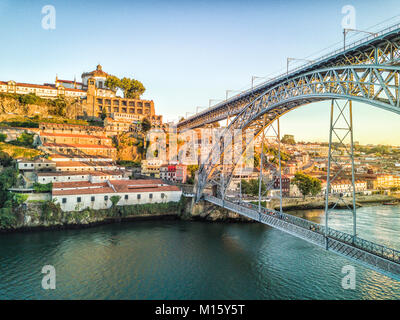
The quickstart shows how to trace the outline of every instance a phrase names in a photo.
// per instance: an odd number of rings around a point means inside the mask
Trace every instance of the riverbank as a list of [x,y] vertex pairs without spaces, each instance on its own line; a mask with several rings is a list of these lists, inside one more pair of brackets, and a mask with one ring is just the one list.
[[[8,225],[1,225],[0,229],[0,233],[7,233],[54,230],[83,229],[108,224],[120,223],[136,221],[177,220],[210,222],[239,223],[250,223],[254,221],[238,214],[203,201],[192,205],[192,198],[182,197],[179,202],[159,203],[110,208],[109,210],[93,210],[88,208],[84,210],[75,212],[63,212],[55,205],[49,201],[37,202],[32,202],[27,206],[18,208],[15,212],[10,213],[13,219],[8,218]],[[295,198],[285,198],[283,202],[283,210],[288,212],[293,211],[302,211],[325,208],[325,200],[319,197],[305,199]],[[370,206],[387,202],[398,201],[398,198],[384,195],[373,195],[371,196],[363,196],[357,197],[357,207]],[[269,208],[279,209],[279,200],[275,199],[271,201],[262,203]],[[346,203],[339,203],[335,209],[342,209],[347,208]],[[352,206],[352,198],[345,198],[347,205]],[[335,204],[330,201],[330,208]]]
[[[282,207],[284,211],[303,210],[321,209],[325,209],[325,198],[321,197],[310,197],[305,199],[299,198],[284,198],[283,201]],[[356,196],[356,207],[359,208],[364,206],[395,202],[399,201],[399,198],[393,196],[385,195],[371,195],[367,196]],[[352,208],[353,204],[353,200],[352,197],[347,197],[340,202],[336,204],[335,208],[340,209]],[[266,203],[267,207],[272,209],[279,210],[279,199],[274,199],[271,201]],[[335,204],[334,200],[330,197],[329,206],[331,209]]]
[[13,210],[9,209],[0,218],[0,233],[5,233],[35,231],[50,230],[77,229],[89,228],[94,226],[132,221],[163,220],[179,219],[187,209],[187,200],[183,197],[179,202],[157,203],[138,205],[114,207],[107,210],[95,210],[88,208],[81,211],[63,212],[57,205],[50,201],[40,201],[27,203]]

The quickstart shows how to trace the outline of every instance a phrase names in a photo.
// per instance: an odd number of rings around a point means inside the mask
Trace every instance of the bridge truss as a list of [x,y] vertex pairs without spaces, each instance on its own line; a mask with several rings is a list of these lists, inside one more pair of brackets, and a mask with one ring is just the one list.
[[[318,61],[285,76],[279,77],[189,119],[180,124],[180,129],[193,128],[237,114],[216,141],[208,158],[200,167],[196,187],[196,201],[203,199],[296,236],[354,260],[400,280],[400,254],[395,250],[358,238],[356,231],[356,201],[354,163],[352,101],[359,102],[400,114],[400,40],[399,27],[344,51]],[[261,186],[264,155],[263,151],[265,130],[277,123],[278,131],[274,131],[279,138],[279,118],[291,110],[310,103],[331,100],[330,132],[325,210],[325,226],[304,221],[283,213],[261,207]],[[243,157],[254,142],[244,138],[247,130],[254,130],[254,139],[262,137],[259,202],[257,207],[238,204],[228,199],[227,191]],[[329,199],[336,197],[333,208],[344,199],[342,194],[333,194],[331,184],[346,171],[351,173],[351,187],[349,191],[353,202],[350,206],[346,203],[353,216],[353,235],[347,234],[328,227],[330,207]],[[228,165],[224,163],[224,155],[232,153],[234,145],[225,141],[239,141],[243,143],[239,155],[233,158],[233,162]],[[337,151],[333,145],[333,138],[337,138],[339,146],[347,151],[348,162],[344,164],[337,161]],[[279,170],[280,188],[282,188],[280,149],[279,144]],[[219,161],[215,161],[215,154],[220,151]],[[204,191],[210,189],[214,190],[212,196]],[[333,166],[336,173],[330,173]],[[282,200],[282,189],[280,193]]]

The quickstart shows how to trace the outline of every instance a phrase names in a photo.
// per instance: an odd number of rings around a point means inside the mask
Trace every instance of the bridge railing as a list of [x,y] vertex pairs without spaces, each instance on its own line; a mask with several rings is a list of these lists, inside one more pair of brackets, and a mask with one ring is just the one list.
[[[269,79],[269,80],[262,83],[252,88],[246,90],[232,98],[231,99],[239,98],[245,96],[251,92],[256,91],[265,86],[278,80],[278,79],[285,78],[295,73],[300,70],[313,65],[317,64],[330,57],[333,57],[338,54],[349,50],[364,43],[373,39],[389,33],[397,29],[400,29],[400,24],[395,24],[380,31],[375,33],[375,35],[370,35],[363,38],[354,42],[347,44],[345,48],[343,47],[335,50],[317,58],[312,60],[312,61],[301,65],[293,69],[288,73],[283,73]],[[206,109],[195,115],[191,116],[184,120],[184,122],[192,119],[199,115],[205,114],[221,105],[223,105],[228,101],[224,101],[217,104]]]
[[[328,229],[327,237],[340,241],[378,256],[397,263],[400,263],[400,251],[369,241],[335,229],[329,228]],[[259,206],[252,203],[236,201],[231,198],[224,201],[227,204],[249,209],[253,211],[252,215],[255,220],[259,220],[257,215],[268,215],[306,229],[325,235],[325,226],[314,222],[275,210],[266,208],[261,206],[261,212],[259,212]],[[208,195],[207,197],[211,197],[220,200],[220,204],[222,205],[222,200]]]

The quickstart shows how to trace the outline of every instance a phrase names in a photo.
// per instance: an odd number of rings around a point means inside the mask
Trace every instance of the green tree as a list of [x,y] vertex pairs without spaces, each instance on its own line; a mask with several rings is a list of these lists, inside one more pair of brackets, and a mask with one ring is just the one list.
[[321,181],[318,179],[305,174],[302,172],[297,172],[294,177],[292,181],[292,183],[296,185],[302,194],[304,199],[307,195],[309,195],[310,194],[314,196],[318,194],[321,190]]
[[0,151],[0,163],[3,167],[7,167],[11,166],[13,162],[13,158],[7,153],[3,151]]
[[109,88],[114,91],[119,88],[123,91],[125,99],[126,98],[132,98],[139,99],[140,97],[145,91],[146,90],[143,84],[139,81],[135,79],[126,77],[120,79],[117,77],[113,76],[109,76],[106,80],[105,85]]
[[37,193],[42,193],[51,192],[52,190],[52,184],[51,182],[47,184],[43,184],[37,183],[35,182],[33,186],[34,192]]
[[7,134],[1,133],[0,134],[0,142],[5,142],[6,138],[7,138]]
[[282,143],[286,144],[295,145],[296,143],[293,135],[289,135],[285,134],[281,140]]
[[[258,196],[259,192],[259,180],[257,179],[251,179],[248,181],[244,179],[243,178],[241,182],[242,186],[242,193],[245,194],[254,196]],[[264,182],[261,182],[261,190],[262,194],[264,194],[266,190],[266,186]]]
[[101,119],[104,121],[107,116],[106,110],[104,106],[102,109],[101,115]]
[[25,131],[17,137],[17,140],[11,141],[8,143],[13,144],[19,146],[29,147],[33,147],[34,135],[26,132],[27,131]]
[[121,87],[121,80],[118,78],[114,76],[108,76],[105,82],[105,86],[112,90],[112,91],[116,91],[117,89],[117,88]]
[[142,130],[145,134],[146,133],[151,129],[151,123],[150,121],[147,117],[143,119],[141,124],[142,128]]

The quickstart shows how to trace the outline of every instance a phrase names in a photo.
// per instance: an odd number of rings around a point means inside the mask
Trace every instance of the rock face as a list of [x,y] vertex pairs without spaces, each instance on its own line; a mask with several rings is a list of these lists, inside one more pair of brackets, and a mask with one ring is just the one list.
[[200,201],[199,203],[192,203],[190,213],[186,217],[187,219],[198,220],[210,221],[219,222],[252,222],[252,220],[231,211],[224,209],[220,207],[204,201]]
[[[45,104],[42,105],[30,104],[25,105],[20,103],[17,99],[8,96],[0,95],[0,115],[7,115],[14,114],[12,115],[30,116],[39,115],[42,117],[46,117],[52,115],[56,112],[56,108],[53,106]],[[66,105],[64,110],[66,118],[70,119],[74,119],[79,115],[83,115],[83,107],[81,103],[72,98],[65,98],[64,100]]]

